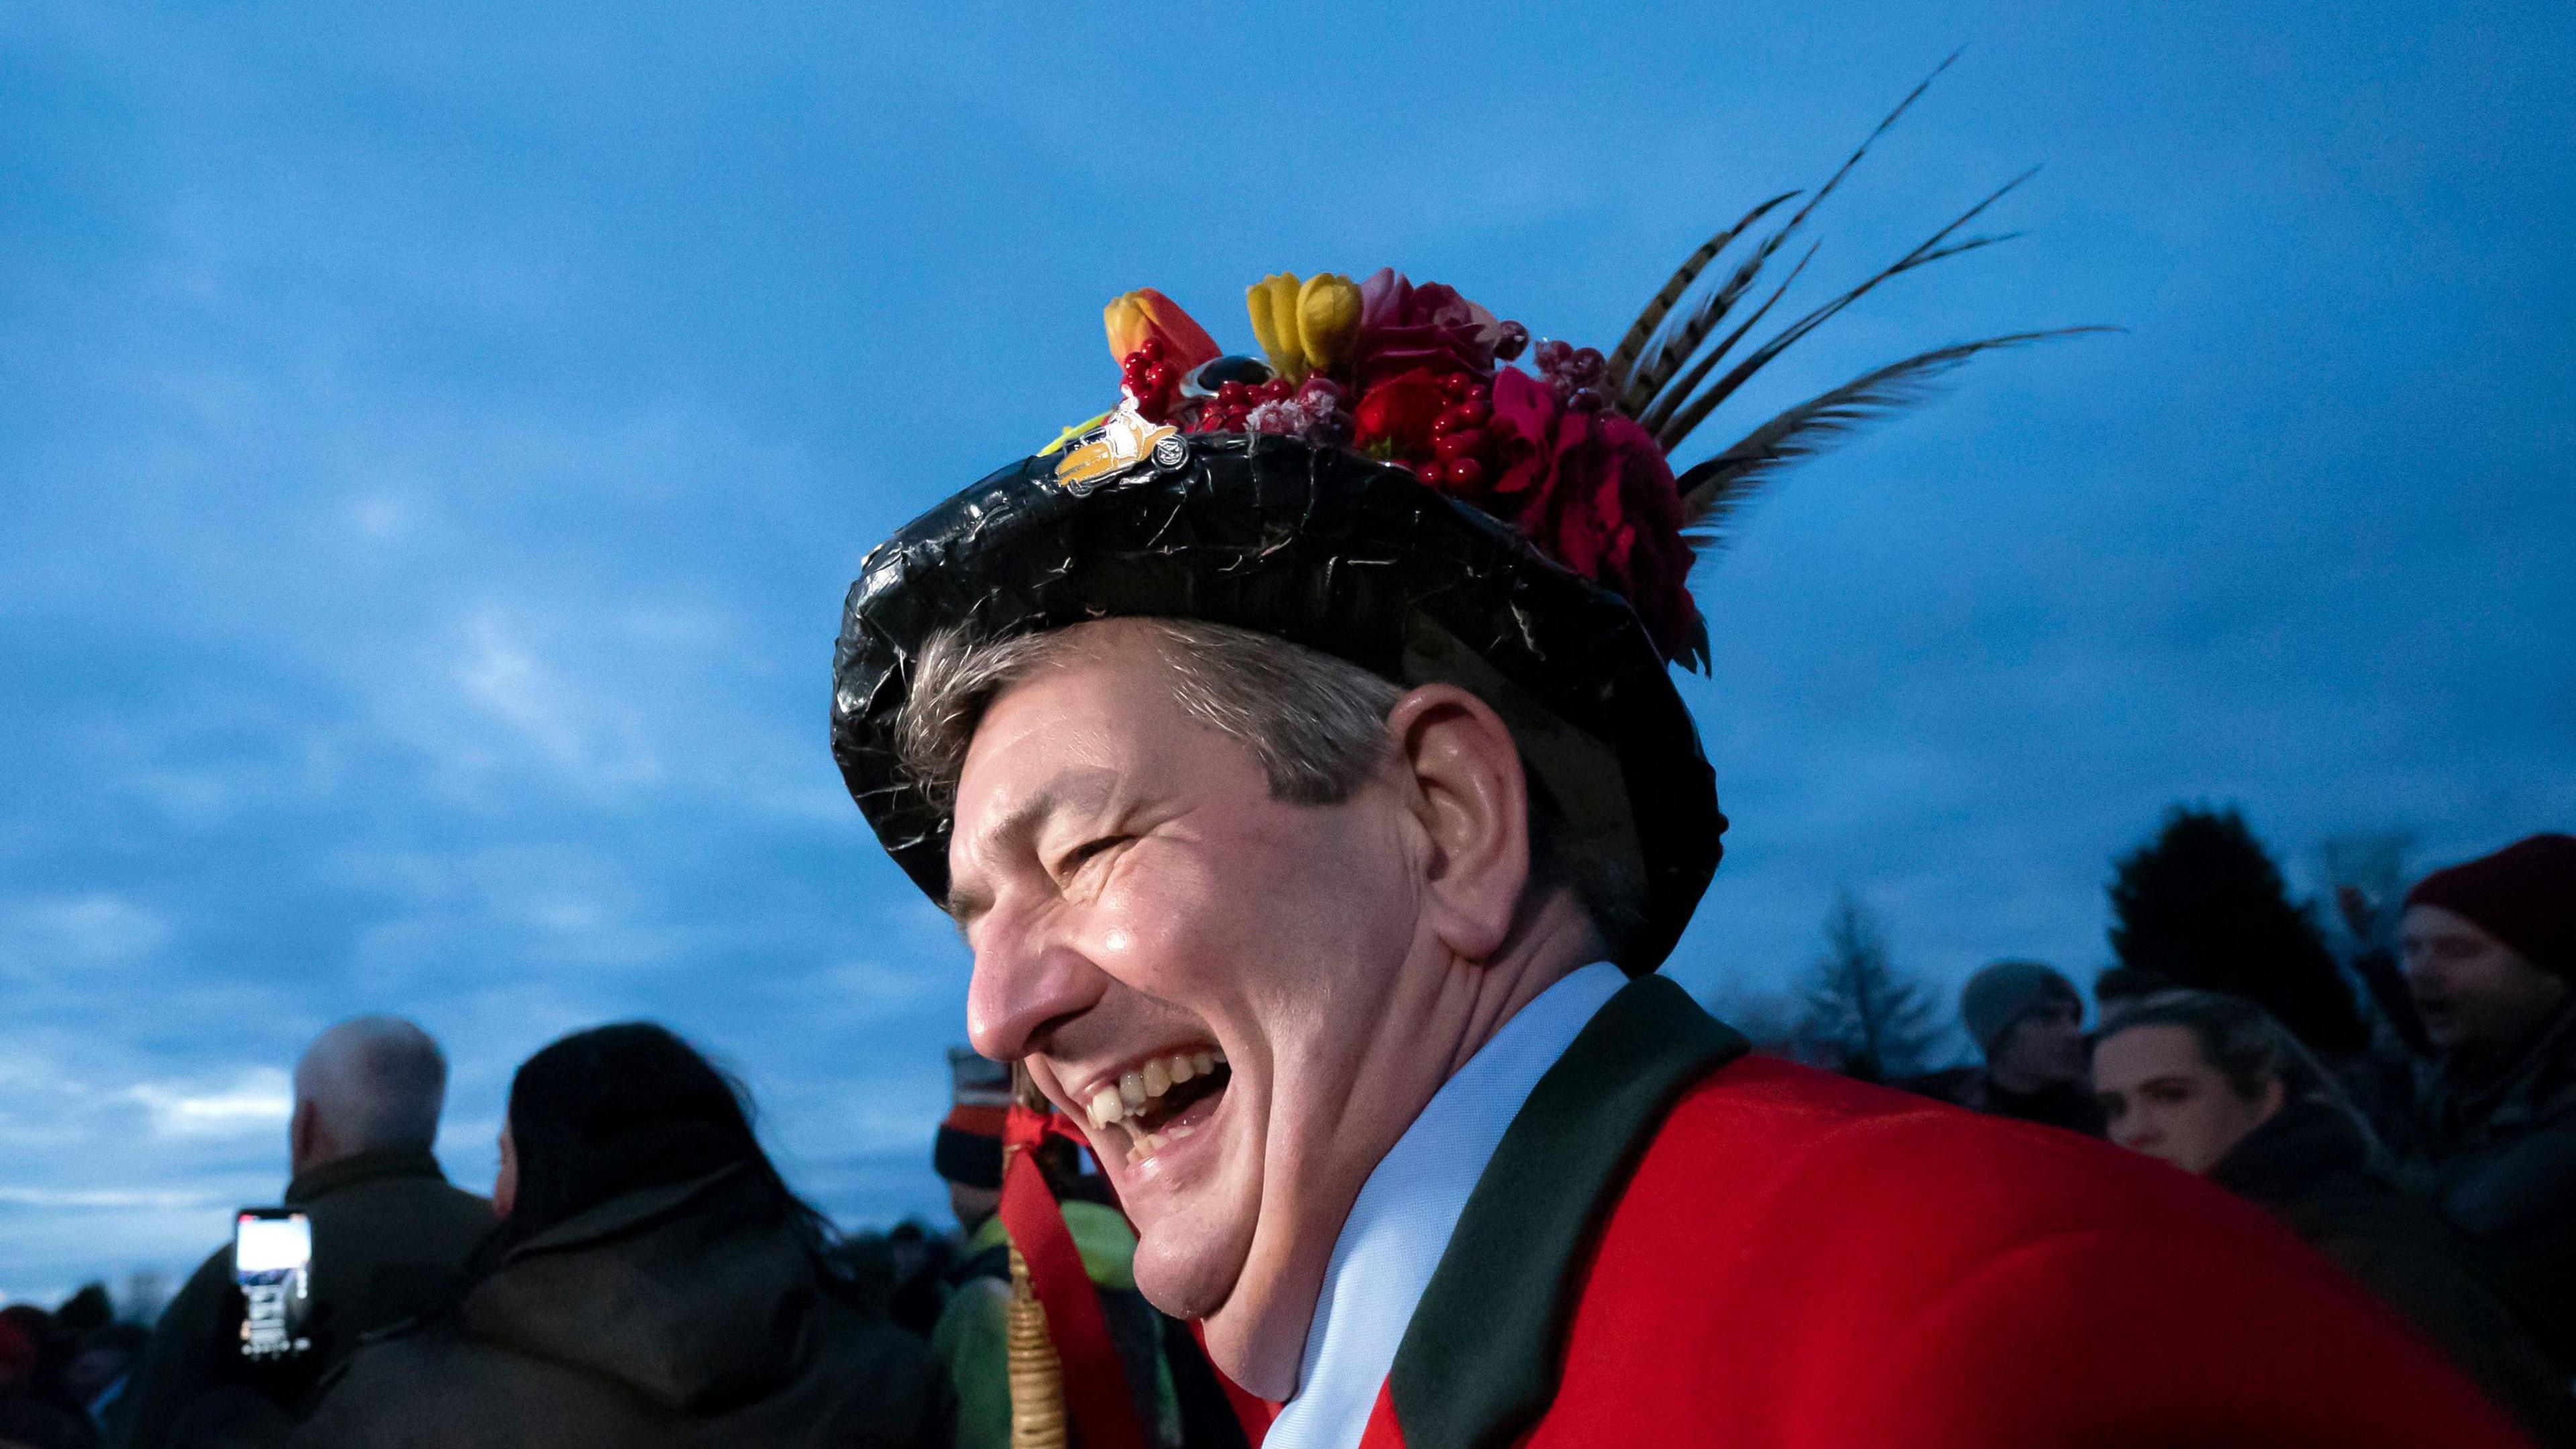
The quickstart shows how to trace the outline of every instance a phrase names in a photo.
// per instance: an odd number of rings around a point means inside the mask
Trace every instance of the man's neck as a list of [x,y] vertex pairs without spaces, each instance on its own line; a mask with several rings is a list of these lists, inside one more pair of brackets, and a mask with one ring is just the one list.
[[1529,911],[1494,955],[1481,961],[1455,959],[1427,971],[1423,962],[1408,963],[1403,983],[1372,1039],[1351,1064],[1350,1100],[1400,1104],[1393,1114],[1373,1118],[1374,1138],[1333,1143],[1347,1176],[1347,1195],[1297,1240],[1261,1298],[1266,1307],[1226,1335],[1249,1356],[1228,1366],[1243,1386],[1270,1397],[1284,1397],[1295,1389],[1299,1363],[1332,1250],[1351,1205],[1374,1168],[1443,1087],[1527,1005],[1578,969],[1605,957],[1598,932],[1569,892],[1558,892]]
[[430,1176],[445,1180],[430,1146],[418,1145],[371,1149],[337,1155],[328,1160],[295,1168],[286,1193],[290,1202],[307,1200],[356,1182],[391,1176]]
[[1455,1037],[1441,1080],[1455,1075],[1520,1010],[1574,971],[1605,957],[1597,930],[1569,897],[1561,896],[1534,912],[1534,919],[1511,939],[1497,956],[1475,967],[1476,999]]

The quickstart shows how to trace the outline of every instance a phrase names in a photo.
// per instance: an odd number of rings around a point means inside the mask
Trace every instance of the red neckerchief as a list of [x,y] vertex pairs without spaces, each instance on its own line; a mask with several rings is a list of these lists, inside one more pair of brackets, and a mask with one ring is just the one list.
[[1058,1204],[1032,1154],[1051,1133],[1088,1146],[1060,1116],[1014,1104],[1009,1111],[1004,1134],[1007,1162],[998,1214],[1027,1266],[1032,1287],[1045,1312],[1048,1333],[1059,1357],[1067,1413],[1083,1449],[1146,1449],[1148,1442],[1137,1420],[1125,1370],[1112,1342],[1101,1307]]

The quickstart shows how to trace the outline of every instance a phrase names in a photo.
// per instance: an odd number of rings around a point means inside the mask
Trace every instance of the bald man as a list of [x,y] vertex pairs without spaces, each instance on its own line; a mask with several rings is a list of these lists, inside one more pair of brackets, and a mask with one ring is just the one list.
[[313,1238],[311,1353],[286,1371],[247,1372],[238,1347],[242,1310],[229,1244],[209,1257],[163,1315],[110,1429],[111,1442],[133,1449],[172,1449],[229,1432],[280,1430],[301,1414],[308,1390],[366,1334],[430,1310],[495,1219],[488,1201],[449,1185],[432,1151],[446,1091],[446,1062],[436,1042],[416,1024],[395,1017],[369,1016],[343,1022],[315,1038],[295,1067],[286,1205],[309,1215]]

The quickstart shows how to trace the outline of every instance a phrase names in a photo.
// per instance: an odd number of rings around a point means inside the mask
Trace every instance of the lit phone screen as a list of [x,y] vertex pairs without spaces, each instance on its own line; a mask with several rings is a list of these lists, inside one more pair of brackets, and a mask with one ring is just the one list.
[[308,1266],[311,1256],[310,1221],[300,1214],[281,1218],[268,1218],[245,1215],[237,1220],[236,1272],[253,1273],[294,1270]]

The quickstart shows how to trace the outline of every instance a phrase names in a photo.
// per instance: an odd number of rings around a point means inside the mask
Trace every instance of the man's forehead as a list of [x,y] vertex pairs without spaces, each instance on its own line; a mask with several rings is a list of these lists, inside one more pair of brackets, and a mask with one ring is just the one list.
[[971,820],[961,814],[959,836],[973,847],[990,847],[1000,837],[1042,824],[1057,814],[1095,812],[1107,806],[1119,794],[1125,775],[1121,771],[1096,765],[1070,763],[1026,784],[1007,783],[990,792]]
[[952,873],[1025,845],[1051,820],[1064,815],[1099,813],[1142,788],[1141,767],[1172,754],[1168,732],[1179,709],[1167,691],[1138,679],[1115,658],[1087,649],[1067,655],[998,693],[974,727],[960,773],[951,854]]
[[1099,648],[1088,638],[1046,658],[1037,668],[997,690],[969,733],[960,769],[961,805],[971,790],[991,785],[993,776],[1050,775],[1071,763],[1113,766],[1169,724],[1177,707],[1160,659],[1148,648],[1115,644],[1114,637]]

